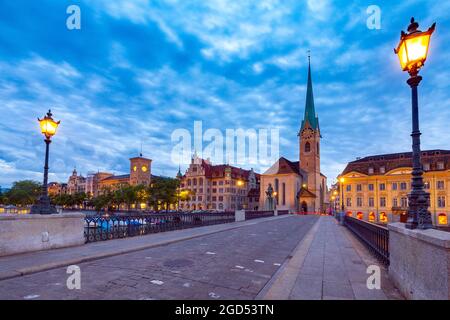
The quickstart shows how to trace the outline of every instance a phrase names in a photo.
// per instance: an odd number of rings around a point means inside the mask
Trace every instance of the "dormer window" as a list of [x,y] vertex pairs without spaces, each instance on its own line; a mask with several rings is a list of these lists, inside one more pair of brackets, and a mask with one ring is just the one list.
[[444,170],[445,168],[444,162],[438,162],[437,165],[437,170]]
[[430,163],[424,163],[423,166],[423,170],[426,171],[430,171]]
[[386,167],[382,166],[380,168],[380,173],[383,174],[385,173],[385,168]]
[[373,167],[369,167],[368,172],[369,174],[373,174],[374,172],[374,168]]

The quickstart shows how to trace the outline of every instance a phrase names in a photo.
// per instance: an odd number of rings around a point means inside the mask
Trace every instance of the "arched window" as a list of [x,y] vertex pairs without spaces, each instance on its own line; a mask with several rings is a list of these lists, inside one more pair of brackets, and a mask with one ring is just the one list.
[[284,183],[282,183],[282,205],[285,205],[286,203],[286,197],[285,195],[286,191],[286,184]]
[[309,142],[306,142],[305,147],[305,152],[310,152],[311,150],[311,146]]
[[388,222],[388,218],[386,213],[385,212],[381,212],[380,214],[380,218],[379,221],[381,222],[386,223]]

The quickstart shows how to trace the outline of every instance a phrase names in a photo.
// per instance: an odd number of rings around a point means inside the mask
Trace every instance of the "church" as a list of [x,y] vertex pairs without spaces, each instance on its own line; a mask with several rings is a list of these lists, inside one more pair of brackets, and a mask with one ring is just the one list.
[[304,118],[301,124],[298,135],[299,155],[299,161],[291,161],[282,157],[263,174],[261,175],[260,186],[260,208],[267,210],[275,208],[279,210],[289,210],[290,212],[319,213],[325,212],[326,208],[327,184],[327,177],[320,172],[320,144],[322,136],[320,131],[319,120],[315,110],[311,70],[311,66],[309,61],[306,100]]

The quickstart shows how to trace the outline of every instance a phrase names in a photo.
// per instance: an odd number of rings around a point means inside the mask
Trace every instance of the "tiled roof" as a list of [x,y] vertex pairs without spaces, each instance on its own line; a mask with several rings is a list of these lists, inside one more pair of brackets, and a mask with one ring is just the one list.
[[[370,156],[350,162],[342,173],[344,175],[350,172],[356,172],[369,175],[369,168],[373,168],[374,172],[373,174],[380,174],[380,168],[384,167],[386,173],[397,168],[408,167],[412,167],[412,152],[404,152],[406,153],[401,153],[378,155]],[[428,163],[431,171],[437,171],[437,162],[444,162],[444,170],[450,170],[450,150],[429,150],[421,152],[421,159],[423,164]]]
[[127,175],[123,175],[111,176],[102,180],[102,181],[117,180],[125,180],[130,178],[130,174],[125,174]]

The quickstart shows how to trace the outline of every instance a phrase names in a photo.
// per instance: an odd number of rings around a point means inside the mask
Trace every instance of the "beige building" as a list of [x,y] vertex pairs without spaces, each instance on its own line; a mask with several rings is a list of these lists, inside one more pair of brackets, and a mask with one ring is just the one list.
[[274,165],[261,176],[260,204],[260,208],[266,208],[268,201],[267,191],[270,185],[274,191],[275,206],[279,210],[289,210],[293,212],[299,212],[320,213],[325,212],[328,200],[327,183],[327,178],[320,172],[320,147],[321,135],[318,118],[315,111],[312,82],[310,65],[308,75],[307,91],[304,118],[298,135],[298,139],[300,154],[300,161],[290,161],[283,157],[278,160]]
[[[406,222],[406,214],[408,206],[408,194],[411,190],[412,153],[397,153],[365,157],[349,163],[339,178],[345,178],[342,184],[344,207],[346,214],[350,216],[372,222],[383,223],[402,221]],[[421,159],[424,170],[423,177],[426,191],[430,193],[430,210],[434,225],[449,226],[450,212],[450,150],[433,150],[422,152]]]
[[244,209],[251,210],[257,210],[259,203],[259,175],[252,170],[246,170],[228,165],[212,165],[210,161],[202,159],[195,155],[192,159],[191,163],[184,176],[179,173],[181,193],[185,194],[187,199],[180,202],[180,210],[218,210],[223,211]]

